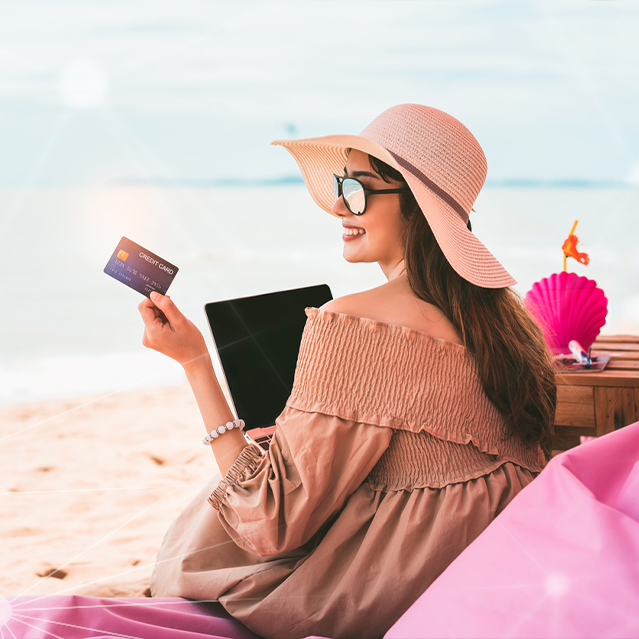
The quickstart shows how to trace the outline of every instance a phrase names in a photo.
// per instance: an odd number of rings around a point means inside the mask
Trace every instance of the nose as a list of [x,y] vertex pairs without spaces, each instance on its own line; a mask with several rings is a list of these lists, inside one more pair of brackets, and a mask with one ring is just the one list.
[[344,201],[343,196],[336,199],[331,209],[332,214],[339,217],[344,217],[353,215],[347,208]]

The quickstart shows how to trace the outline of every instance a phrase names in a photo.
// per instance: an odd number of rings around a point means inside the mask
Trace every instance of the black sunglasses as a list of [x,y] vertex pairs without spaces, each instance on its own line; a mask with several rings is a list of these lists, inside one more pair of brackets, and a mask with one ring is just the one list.
[[389,189],[376,190],[366,189],[360,181],[354,178],[334,175],[334,194],[336,199],[342,197],[347,208],[351,213],[357,216],[365,214],[367,206],[367,195],[384,194],[401,193],[409,190],[408,187]]

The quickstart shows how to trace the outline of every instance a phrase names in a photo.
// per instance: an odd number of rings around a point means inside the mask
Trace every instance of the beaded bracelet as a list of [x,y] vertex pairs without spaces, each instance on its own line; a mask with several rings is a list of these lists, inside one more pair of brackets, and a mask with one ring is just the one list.
[[235,428],[243,429],[246,423],[241,419],[236,419],[225,424],[212,431],[203,438],[202,442],[205,446],[209,444],[215,439],[224,433],[231,430]]

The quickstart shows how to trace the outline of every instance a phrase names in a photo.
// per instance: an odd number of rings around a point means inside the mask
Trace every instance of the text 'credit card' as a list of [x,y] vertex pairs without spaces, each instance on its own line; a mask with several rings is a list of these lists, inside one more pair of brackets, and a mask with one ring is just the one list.
[[178,271],[179,268],[127,238],[123,236],[103,271],[107,274],[149,298],[153,290],[165,295],[169,287]]

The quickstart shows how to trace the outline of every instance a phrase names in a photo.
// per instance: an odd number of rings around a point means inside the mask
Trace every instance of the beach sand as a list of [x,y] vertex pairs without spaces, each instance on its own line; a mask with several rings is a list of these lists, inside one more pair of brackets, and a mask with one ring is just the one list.
[[[211,449],[200,444],[205,429],[190,388],[186,385],[122,392],[99,397],[6,406],[0,406],[0,498],[2,502],[0,524],[0,592],[1,596],[63,594],[145,597],[158,548],[169,525],[206,482],[219,473]],[[53,576],[45,576],[56,568],[60,571]]]

